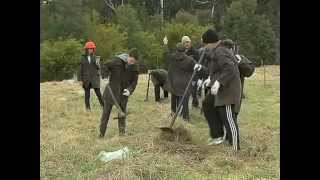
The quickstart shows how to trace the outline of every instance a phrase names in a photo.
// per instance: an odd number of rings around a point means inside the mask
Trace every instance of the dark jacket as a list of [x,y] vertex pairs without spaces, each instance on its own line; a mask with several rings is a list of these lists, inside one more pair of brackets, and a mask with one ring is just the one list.
[[216,96],[215,97],[215,106],[219,106],[235,104],[239,104],[241,95],[241,88],[240,75],[235,57],[230,49],[222,46],[218,46],[218,47],[210,49],[208,65],[209,69],[211,82],[210,83],[210,88],[216,80],[220,82],[220,87]]
[[151,80],[154,85],[158,85],[162,86],[164,85],[168,75],[168,72],[166,70],[162,69],[154,69],[156,70],[152,70],[150,73],[151,76]]
[[[170,56],[169,62],[168,77],[166,81],[165,86],[164,88],[168,90],[171,94],[173,94],[177,96],[183,96],[183,94],[192,75],[194,66],[197,62],[192,58],[188,56],[183,52],[177,52]],[[189,87],[188,92],[189,95],[191,92],[191,87]]]
[[98,64],[96,62],[95,56],[91,56],[91,60],[90,64],[86,55],[83,55],[81,60],[79,73],[78,80],[83,82],[83,86],[86,87],[88,87],[90,82],[92,88],[100,88],[100,71],[99,73],[100,68]]
[[200,56],[198,50],[197,50],[193,47],[189,48],[191,49],[186,49],[185,53],[187,54],[185,55],[192,57],[197,63],[199,60]]
[[[198,50],[197,50],[193,47],[189,48],[191,49],[186,49],[185,53],[187,53],[185,54],[191,57],[198,63],[199,61],[200,55]],[[193,80],[196,81],[202,77],[201,73],[203,72],[200,71],[195,73],[197,74],[195,75]]]
[[[112,91],[118,102],[119,103],[124,89],[128,89],[131,95],[133,93],[136,87],[138,80],[138,68],[136,64],[132,65],[127,65],[127,63],[117,57],[115,57],[110,61],[104,65],[105,69],[104,70],[104,74],[109,77],[109,84],[106,86],[110,86]],[[103,95],[104,99],[112,104],[114,104],[110,93],[108,89],[106,87],[103,93]]]
[[[201,48],[198,50],[199,52],[200,57],[204,50],[205,51],[204,54],[205,52],[203,59],[201,63],[200,63],[202,66],[201,70],[197,72],[196,77],[199,79],[205,80],[206,79],[209,77],[209,71],[208,67],[209,55],[210,49],[207,49]],[[200,58],[199,56],[199,60],[200,62]]]

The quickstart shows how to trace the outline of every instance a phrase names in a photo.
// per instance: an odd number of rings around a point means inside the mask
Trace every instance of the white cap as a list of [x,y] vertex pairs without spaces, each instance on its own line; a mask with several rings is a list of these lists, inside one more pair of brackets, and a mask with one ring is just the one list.
[[191,42],[191,39],[187,36],[183,36],[181,40],[182,43],[189,42]]

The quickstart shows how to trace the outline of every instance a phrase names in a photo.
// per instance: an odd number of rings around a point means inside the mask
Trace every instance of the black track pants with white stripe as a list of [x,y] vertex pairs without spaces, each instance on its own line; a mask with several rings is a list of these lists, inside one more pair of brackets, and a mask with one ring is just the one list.
[[229,143],[230,144],[233,146],[234,150],[240,150],[239,135],[239,131],[234,110],[234,105],[227,105],[223,106],[220,106],[216,107],[218,112],[218,117],[222,123],[225,127],[227,132],[227,135]]
[[223,126],[222,122],[218,116],[218,110],[214,105],[214,99],[215,97],[209,93],[210,94],[207,94],[203,102],[202,107],[204,114],[206,120],[207,120],[209,128],[209,133],[212,139],[213,138],[218,138],[223,137],[224,132],[223,131]]

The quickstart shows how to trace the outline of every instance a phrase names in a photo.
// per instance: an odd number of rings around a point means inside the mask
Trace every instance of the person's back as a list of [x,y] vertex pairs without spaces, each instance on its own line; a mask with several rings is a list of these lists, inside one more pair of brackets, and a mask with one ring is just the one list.
[[151,70],[150,75],[151,75],[151,79],[154,84],[159,84],[163,85],[165,82],[167,78],[168,74],[168,72],[166,70],[162,69],[153,69],[155,70]]
[[118,102],[120,101],[121,85],[121,78],[123,75],[125,71],[125,62],[120,59],[119,57],[115,56],[105,65],[106,67],[106,75],[109,76],[109,82],[105,88],[104,92],[103,93],[104,98],[109,100],[110,103],[113,104],[113,101],[108,89],[107,88],[108,85],[111,89],[115,97]]
[[[171,60],[170,58],[170,63],[168,73],[168,82],[170,85],[170,92],[178,96],[182,96],[186,87],[187,87],[187,84],[191,77],[193,72],[193,68],[196,63],[192,58],[187,56],[184,52],[176,52],[174,56],[173,55]],[[190,88],[189,91],[191,90]]]
[[183,118],[185,121],[189,121],[189,115],[188,104],[189,96],[191,93],[191,89],[189,86],[187,93],[183,100],[182,98],[189,82],[192,76],[196,63],[194,59],[193,58],[186,55],[184,50],[185,50],[181,43],[178,43],[176,53],[172,56],[171,57],[169,61],[168,78],[166,82],[165,89],[167,89],[171,94],[171,112],[174,113],[178,113],[181,109],[177,109],[179,103],[182,102],[182,114]]
[[154,86],[154,90],[155,100],[157,102],[159,102],[161,98],[160,97],[160,88],[162,88],[163,92],[164,98],[167,98],[168,96],[168,92],[164,86],[166,82],[168,76],[168,72],[166,70],[162,69],[155,69],[150,71],[151,80]]

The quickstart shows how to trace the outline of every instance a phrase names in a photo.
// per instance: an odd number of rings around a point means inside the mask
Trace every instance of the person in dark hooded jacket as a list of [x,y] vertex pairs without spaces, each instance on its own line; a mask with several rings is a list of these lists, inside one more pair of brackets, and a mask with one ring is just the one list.
[[[116,104],[116,103],[120,105],[122,111],[126,114],[126,109],[128,101],[129,96],[132,95],[136,87],[138,80],[138,69],[136,64],[135,64],[138,59],[138,54],[137,49],[133,48],[134,49],[129,50],[129,53],[124,53],[116,56],[110,61],[105,65],[105,70],[104,75],[109,77],[109,82],[106,86],[103,94],[104,104],[103,112],[101,117],[100,130],[100,138],[104,137],[106,132],[110,114],[112,109],[112,106]],[[119,135],[125,135],[126,131],[126,117],[118,114],[118,121]],[[114,102],[113,95],[117,102]]]
[[[168,73],[168,77],[166,82],[165,87],[170,92],[171,96],[171,109],[172,113],[180,113],[178,109],[177,108],[181,100],[185,90],[194,70],[198,71],[201,69],[201,65],[196,63],[196,62],[193,58],[186,55],[184,47],[181,42],[176,45],[176,52],[170,56],[169,62]],[[185,98],[183,101],[182,110],[182,116],[185,121],[189,121],[190,117],[189,118],[188,100],[191,93],[191,87],[189,87]]]
[[235,106],[236,120],[240,111],[242,100],[244,97],[244,91],[243,93],[244,85],[244,79],[250,77],[254,73],[255,67],[254,63],[249,60],[248,58],[243,55],[240,55],[235,52],[234,47],[235,46],[234,42],[230,39],[226,39],[221,42],[221,45],[231,49],[235,56],[237,60],[238,68],[240,73],[241,87],[241,96],[240,103]]
[[85,53],[82,57],[82,58],[78,75],[78,80],[81,81],[82,86],[85,92],[85,106],[88,111],[92,110],[91,109],[90,104],[90,89],[93,88],[95,92],[101,106],[104,104],[102,98],[100,90],[100,68],[99,64],[96,60],[95,51],[96,47],[94,43],[95,42],[89,41],[85,43]]

